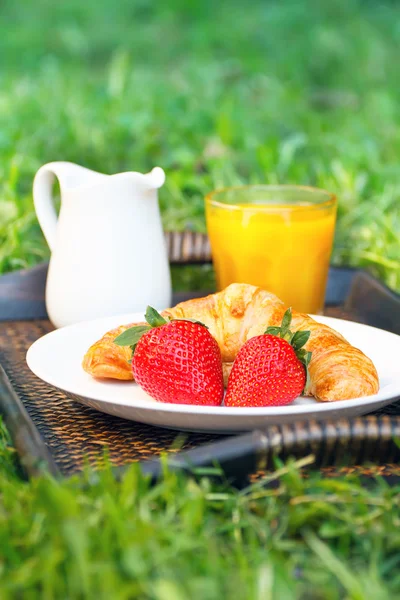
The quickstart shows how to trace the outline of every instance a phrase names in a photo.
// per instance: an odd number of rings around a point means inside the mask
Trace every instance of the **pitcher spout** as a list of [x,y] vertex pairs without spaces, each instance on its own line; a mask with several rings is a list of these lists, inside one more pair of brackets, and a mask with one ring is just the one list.
[[165,173],[163,169],[159,167],[155,167],[148,173],[144,174],[136,172],[132,172],[128,174],[126,174],[136,181],[134,182],[144,190],[154,190],[160,188],[164,184],[165,180]]
[[145,175],[145,176],[149,182],[150,186],[155,189],[157,189],[161,187],[165,182],[165,174],[164,170],[160,167],[154,167],[149,173]]

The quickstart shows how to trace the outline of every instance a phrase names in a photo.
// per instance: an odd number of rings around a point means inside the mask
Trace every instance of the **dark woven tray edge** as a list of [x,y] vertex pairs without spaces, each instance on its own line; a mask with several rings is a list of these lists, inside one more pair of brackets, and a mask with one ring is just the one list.
[[[327,467],[346,467],[366,465],[377,462],[398,463],[400,459],[400,447],[397,442],[400,438],[400,417],[371,415],[349,419],[341,419],[337,421],[299,421],[294,424],[275,426],[231,437],[224,440],[206,444],[191,450],[183,451],[168,458],[168,463],[171,469],[191,471],[202,467],[217,466],[223,470],[224,474],[231,482],[239,485],[247,481],[250,475],[272,468],[277,457],[283,460],[290,458],[298,459],[312,454],[313,460],[307,465],[307,469],[319,469]],[[161,459],[141,461],[142,471],[155,479],[162,474],[163,463]],[[119,477],[126,471],[127,466],[115,468],[115,472]]]
[[19,457],[19,462],[25,475],[30,476],[35,476],[45,471],[56,477],[60,477],[60,472],[54,459],[44,441],[36,426],[31,419],[17,394],[16,394],[6,373],[0,364],[0,407],[3,418]]

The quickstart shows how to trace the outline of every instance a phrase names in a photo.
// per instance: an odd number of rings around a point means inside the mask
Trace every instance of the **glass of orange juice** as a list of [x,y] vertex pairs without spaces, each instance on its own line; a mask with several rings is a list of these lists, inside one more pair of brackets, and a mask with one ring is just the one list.
[[218,289],[222,289],[232,283],[247,283],[259,286],[275,294],[287,305],[300,312],[318,314],[323,310],[328,271],[333,242],[336,217],[336,198],[332,193],[316,188],[290,185],[252,185],[227,188],[214,191],[206,196],[206,219]]

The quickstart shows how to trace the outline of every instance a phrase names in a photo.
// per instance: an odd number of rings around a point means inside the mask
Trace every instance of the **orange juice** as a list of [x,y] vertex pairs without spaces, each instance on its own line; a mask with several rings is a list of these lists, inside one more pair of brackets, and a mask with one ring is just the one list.
[[326,285],[335,226],[336,204],[325,200],[318,203],[304,201],[304,194],[301,203],[278,204],[279,194],[275,195],[277,202],[272,204],[252,204],[239,202],[233,205],[212,201],[212,193],[206,202],[206,218],[218,288],[222,289],[233,282],[247,283],[259,286],[274,293],[288,305],[299,311],[309,313],[320,313],[323,308]]

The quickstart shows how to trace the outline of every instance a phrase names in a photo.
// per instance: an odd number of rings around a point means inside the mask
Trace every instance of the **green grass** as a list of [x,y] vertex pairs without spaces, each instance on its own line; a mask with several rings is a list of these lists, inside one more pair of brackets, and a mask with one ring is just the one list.
[[4,0],[0,14],[0,82],[0,272],[31,265],[49,254],[32,211],[31,184],[36,168],[50,160],[68,159],[111,174],[125,169],[146,170],[158,163],[167,171],[167,183],[159,195],[165,228],[204,230],[203,194],[216,186],[241,182],[283,182],[318,185],[338,193],[339,217],[333,262],[366,266],[395,289],[400,290],[400,212],[397,207],[400,195],[400,152],[398,64],[398,6],[393,2],[358,2],[354,0],[262,2],[255,0],[248,6],[238,0],[220,2],[172,0],[157,4],[146,0],[90,1],[71,0],[61,3]]
[[273,475],[240,491],[233,489],[219,475],[215,478],[182,476],[168,471],[153,487],[134,464],[118,483],[108,467],[96,476],[90,472],[61,483],[44,476],[30,482],[21,482],[15,473],[12,454],[3,435],[0,445],[1,470],[0,475],[0,591],[3,600],[70,598],[184,600],[234,598],[248,600],[338,600],[344,598],[355,600],[388,600],[400,596],[400,517],[399,508],[400,486],[390,487],[380,479],[368,491],[354,478],[341,479],[301,478],[300,473],[301,462],[278,466]]
[[[170,0],[158,3],[147,0],[70,0],[66,2],[4,0],[0,8],[0,272],[32,265],[49,255],[34,215],[31,195],[32,177],[41,164],[53,160],[69,160],[109,173],[130,169],[146,170],[157,164],[165,168],[168,180],[160,195],[164,228],[204,230],[203,194],[218,185],[251,182],[315,184],[336,192],[340,202],[334,262],[368,267],[395,289],[400,290],[400,168],[400,88],[398,84],[399,8],[395,1],[315,0],[256,1]],[[91,473],[60,483],[45,476],[29,482],[22,481],[14,452],[3,431],[0,446],[0,595],[2,599],[96,598],[173,600],[226,598],[280,600],[386,599],[400,597],[399,487],[390,488],[381,480],[366,489],[353,479],[299,478],[299,465],[279,466],[279,486],[273,490],[266,482],[239,493],[221,480],[196,479],[169,473],[152,489],[134,466],[119,483],[106,468],[97,482]],[[208,267],[193,276],[190,270],[181,271],[180,286],[200,287],[213,276]]]

